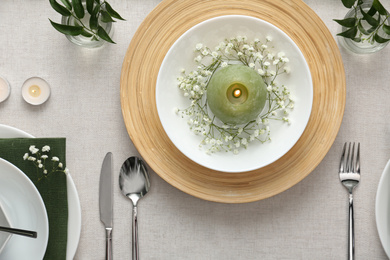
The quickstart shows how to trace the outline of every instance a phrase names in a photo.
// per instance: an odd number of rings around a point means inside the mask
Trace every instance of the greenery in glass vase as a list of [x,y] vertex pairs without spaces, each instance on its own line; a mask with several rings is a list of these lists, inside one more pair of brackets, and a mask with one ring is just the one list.
[[[101,39],[111,43],[115,43],[110,37],[103,27],[98,22],[108,23],[116,21],[113,19],[124,20],[111,6],[107,1],[95,0],[85,0],[85,6],[81,0],[61,0],[63,6],[55,0],[49,0],[50,3],[53,9],[62,15],[68,17],[72,16],[75,20],[75,25],[66,25],[53,22],[49,19],[53,27],[58,31],[64,34],[74,36],[81,35],[87,37],[92,37],[93,40],[97,40]],[[86,16],[85,8],[90,16],[88,23],[83,22],[83,18]]]
[[[366,41],[372,44],[376,42],[379,43],[385,43],[390,41],[390,38],[384,38],[383,36],[390,36],[390,26],[386,23],[389,17],[389,13],[382,5],[379,0],[373,0],[370,8],[367,12],[363,9],[363,5],[370,2],[363,0],[341,0],[343,4],[346,8],[354,8],[354,16],[342,20],[334,19],[337,23],[344,27],[348,28],[348,29],[336,35],[351,39],[356,42],[361,42]],[[361,15],[357,15],[360,11]]]

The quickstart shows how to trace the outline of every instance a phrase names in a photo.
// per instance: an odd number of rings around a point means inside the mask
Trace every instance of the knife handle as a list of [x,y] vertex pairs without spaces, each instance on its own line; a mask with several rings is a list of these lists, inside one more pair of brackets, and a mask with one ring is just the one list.
[[132,260],[139,260],[139,255],[138,236],[138,227],[137,210],[137,206],[134,206],[133,209],[133,213],[132,232]]
[[112,257],[112,228],[106,228],[106,260],[110,260],[114,259]]

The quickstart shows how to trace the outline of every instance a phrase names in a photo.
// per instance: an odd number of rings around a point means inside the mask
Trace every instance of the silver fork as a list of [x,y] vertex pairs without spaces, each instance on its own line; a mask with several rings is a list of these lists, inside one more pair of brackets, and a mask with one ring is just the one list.
[[355,144],[354,142],[351,150],[351,143],[349,143],[347,149],[347,143],[345,143],[343,149],[342,156],[341,156],[339,172],[339,176],[341,183],[345,186],[349,193],[349,219],[348,224],[349,228],[348,235],[348,259],[353,260],[354,258],[355,239],[354,238],[354,224],[353,201],[353,189],[359,184],[360,178],[360,143],[357,144],[356,158],[354,154],[355,152]]

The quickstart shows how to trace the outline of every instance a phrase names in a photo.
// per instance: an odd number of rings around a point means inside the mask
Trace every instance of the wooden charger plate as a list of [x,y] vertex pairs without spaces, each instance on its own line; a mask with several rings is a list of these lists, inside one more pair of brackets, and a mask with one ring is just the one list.
[[[164,0],[148,15],[136,32],[125,55],[121,75],[121,103],[124,120],[129,135],[138,151],[156,173],[173,186],[193,196],[207,200],[226,203],[239,203],[250,202],[267,198],[282,192],[296,184],[309,174],[321,162],[333,143],[339,130],[344,112],[346,92],[344,70],[340,53],[334,39],[321,19],[304,3],[298,0],[216,0],[210,1],[188,0]],[[310,68],[313,84],[313,103],[311,115],[305,131],[293,148],[277,161],[263,168],[243,173],[230,173],[211,170],[197,164],[182,154],[168,138],[159,120],[156,104],[155,87],[160,66],[166,54],[175,41],[190,28],[201,22],[214,17],[233,14],[250,16],[264,20],[281,29],[295,42],[302,52]]]

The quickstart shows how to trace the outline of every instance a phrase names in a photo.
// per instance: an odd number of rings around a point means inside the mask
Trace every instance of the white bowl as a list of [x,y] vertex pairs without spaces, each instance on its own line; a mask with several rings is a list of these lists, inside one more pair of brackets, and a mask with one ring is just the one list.
[[[174,144],[182,153],[195,162],[203,166],[214,170],[226,172],[241,172],[255,170],[270,164],[286,154],[296,143],[305,129],[310,116],[313,98],[313,88],[311,74],[307,63],[301,51],[288,35],[275,26],[265,21],[253,17],[238,15],[229,15],[209,19],[191,28],[178,39],[171,47],[164,59],[158,75],[156,87],[156,101],[158,113],[162,125],[168,136]],[[198,148],[203,137],[193,134],[188,126],[187,121],[174,113],[174,107],[185,108],[189,106],[189,102],[178,88],[176,79],[180,76],[180,72],[183,68],[188,72],[196,69],[195,58],[193,50],[198,42],[213,48],[226,38],[240,36],[248,36],[248,40],[258,38],[264,42],[267,35],[273,38],[272,43],[275,53],[283,51],[290,60],[289,66],[292,72],[288,75],[279,75],[278,80],[286,85],[290,89],[295,101],[295,106],[288,118],[292,121],[291,125],[277,121],[270,122],[271,137],[273,141],[262,144],[251,143],[246,150],[242,150],[238,155],[222,152],[209,155]]]
[[[12,227],[11,226],[9,219],[4,211],[0,200],[0,226],[8,227]],[[5,247],[7,243],[11,236],[11,234],[6,232],[1,232],[0,230],[0,254]]]

